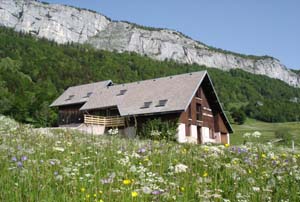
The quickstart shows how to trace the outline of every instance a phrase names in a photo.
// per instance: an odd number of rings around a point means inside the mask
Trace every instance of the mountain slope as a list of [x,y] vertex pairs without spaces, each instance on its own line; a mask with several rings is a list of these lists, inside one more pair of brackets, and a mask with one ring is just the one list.
[[47,4],[31,0],[1,0],[0,9],[0,25],[12,28],[17,31],[21,31],[26,32],[41,38],[45,38],[61,43],[78,43],[82,44],[87,43],[98,49],[121,52],[132,51],[159,60],[173,60],[182,63],[204,65],[208,67],[215,67],[224,70],[239,68],[252,73],[266,75],[270,77],[279,79],[293,86],[300,86],[300,76],[289,70],[276,59],[268,57],[249,56],[213,48],[191,39],[176,31],[165,29],[160,29],[145,27],[126,22],[119,22],[113,21],[103,15],[90,11],[63,5],[52,4]]
[[[44,39],[39,39],[24,33],[16,32],[11,29],[0,27],[0,114],[8,115],[19,121],[39,125],[55,125],[57,120],[57,111],[49,106],[67,87],[81,84],[110,79],[117,83],[123,83],[202,70],[207,69],[203,66],[182,64],[171,61],[158,61],[133,53],[118,53],[95,49],[87,45],[73,44],[63,45]],[[244,112],[250,117],[265,121],[274,122],[295,121],[300,120],[300,88],[295,88],[279,80],[260,75],[256,75],[237,69],[233,69],[225,72],[215,68],[208,68],[217,92],[228,116],[238,110]]]

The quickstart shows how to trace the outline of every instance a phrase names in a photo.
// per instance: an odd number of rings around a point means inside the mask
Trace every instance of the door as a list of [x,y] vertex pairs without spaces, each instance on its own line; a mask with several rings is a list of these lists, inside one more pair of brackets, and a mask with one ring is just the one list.
[[198,144],[202,144],[201,131],[201,126],[197,126],[197,136]]

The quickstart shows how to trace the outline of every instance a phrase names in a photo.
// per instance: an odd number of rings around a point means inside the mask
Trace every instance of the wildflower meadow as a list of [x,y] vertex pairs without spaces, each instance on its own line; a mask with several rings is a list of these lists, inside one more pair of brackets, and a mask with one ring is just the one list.
[[[117,135],[96,136],[65,130],[37,130],[25,125],[21,125],[0,115],[0,201],[37,201],[41,202],[56,201],[93,201],[101,202],[116,201],[120,202],[161,201],[268,201],[300,201],[300,154],[283,148],[279,148],[271,144],[261,144],[256,140],[253,144],[250,140],[251,133],[246,135],[248,141],[243,145],[202,145],[180,144],[175,142],[129,139],[122,138]],[[258,139],[259,135],[255,133],[252,137]]]

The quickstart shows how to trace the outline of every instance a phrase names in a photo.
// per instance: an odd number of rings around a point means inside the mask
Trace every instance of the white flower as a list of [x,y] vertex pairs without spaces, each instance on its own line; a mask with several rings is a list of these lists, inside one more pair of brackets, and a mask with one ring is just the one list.
[[56,151],[64,152],[65,149],[61,147],[53,147],[53,150]]
[[142,189],[143,193],[148,194],[150,194],[152,191],[153,190],[148,187],[142,187]]
[[250,133],[246,133],[243,135],[244,138],[248,138],[252,135]]
[[92,176],[92,174],[88,173],[84,175],[88,178]]
[[130,167],[129,171],[132,172],[136,172],[136,170],[137,170],[135,165],[134,165]]
[[255,192],[259,192],[260,190],[260,188],[258,187],[252,187],[253,191]]
[[175,173],[179,173],[186,172],[188,167],[189,166],[187,166],[183,164],[178,164],[176,165],[175,166]]
[[162,133],[157,130],[152,130],[150,135],[153,137],[156,137],[162,135],[160,134]]
[[56,180],[61,181],[63,180],[63,176],[61,175],[57,175],[55,178]]
[[261,134],[259,131],[254,131],[256,132],[252,133],[252,136],[255,138],[260,138]]
[[117,135],[119,133],[118,128],[114,128],[116,129],[109,129],[108,132],[109,135]]

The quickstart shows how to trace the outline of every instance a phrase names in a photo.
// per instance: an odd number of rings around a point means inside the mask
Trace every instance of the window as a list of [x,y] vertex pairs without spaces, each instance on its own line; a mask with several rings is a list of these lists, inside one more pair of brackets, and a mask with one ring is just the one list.
[[196,116],[198,121],[201,121],[202,119],[202,115],[201,104],[197,103],[196,106]]
[[187,124],[185,125],[186,129],[186,136],[191,136],[191,124]]
[[144,102],[144,105],[139,109],[149,108],[152,103],[152,101],[147,101],[149,102]]
[[120,90],[119,94],[116,95],[119,96],[124,95],[127,91],[127,89],[123,89],[121,90]]
[[76,95],[69,95],[69,97],[64,101],[69,101]]
[[165,106],[168,100],[166,99],[162,100],[159,100],[159,103],[155,106],[157,107],[161,107]]
[[215,139],[216,138],[214,134],[214,132],[212,128],[210,128],[209,131],[209,138],[211,139]]
[[201,89],[198,89],[196,93],[196,97],[201,98]]
[[189,105],[188,110],[188,118],[191,119],[192,119],[192,116],[191,105]]
[[87,98],[91,96],[93,93],[92,92],[88,92],[83,98]]

